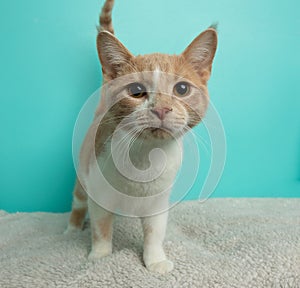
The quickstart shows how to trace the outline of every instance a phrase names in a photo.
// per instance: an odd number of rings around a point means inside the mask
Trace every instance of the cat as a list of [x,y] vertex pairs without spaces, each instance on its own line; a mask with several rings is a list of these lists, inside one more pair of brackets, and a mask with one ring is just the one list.
[[[163,242],[166,232],[168,213],[168,200],[171,188],[181,163],[181,150],[182,137],[186,131],[200,123],[204,116],[209,102],[207,83],[210,77],[213,61],[217,46],[217,33],[215,28],[211,26],[194,39],[181,55],[170,55],[158,53],[134,56],[127,49],[114,35],[111,16],[114,0],[106,0],[101,11],[97,39],[97,49],[102,68],[104,86],[113,83],[110,88],[102,89],[101,101],[95,113],[94,120],[86,136],[81,149],[79,167],[82,177],[78,176],[73,193],[72,211],[70,217],[67,232],[82,229],[86,213],[89,212],[92,237],[92,247],[88,259],[98,259],[112,253],[113,217],[117,214],[123,203],[113,211],[95,201],[98,195],[104,193],[102,184],[96,181],[97,176],[95,164],[92,160],[93,149],[96,158],[96,162],[106,179],[117,190],[127,195],[141,198],[160,194],[163,190],[167,192],[155,200],[138,202],[138,208],[134,206],[129,209],[130,201],[122,206],[129,211],[139,211],[143,229],[144,236],[143,255],[144,264],[148,270],[159,273],[166,273],[172,270],[174,265],[166,256],[163,247]],[[130,158],[133,166],[140,170],[147,170],[154,162],[159,166],[163,156],[166,164],[162,173],[151,181],[138,180],[123,176],[112,158],[112,136],[118,127],[120,141],[128,136],[130,140]],[[153,154],[152,161],[150,156],[154,148],[161,148],[166,154]],[[151,173],[142,174],[147,178]],[[125,120],[125,125],[119,125]],[[96,194],[91,197],[91,191]]]

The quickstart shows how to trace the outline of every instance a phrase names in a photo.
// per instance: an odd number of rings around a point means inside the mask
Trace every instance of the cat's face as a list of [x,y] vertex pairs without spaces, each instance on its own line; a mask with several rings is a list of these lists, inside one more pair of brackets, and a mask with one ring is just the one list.
[[208,29],[198,36],[181,55],[152,54],[134,57],[113,35],[107,32],[100,32],[97,39],[99,57],[101,62],[105,82],[113,82],[113,92],[109,97],[119,98],[119,102],[110,110],[110,114],[117,119],[124,118],[124,131],[134,129],[138,132],[140,137],[165,139],[182,135],[187,129],[198,124],[204,116],[208,103],[207,81],[210,75],[211,67],[217,44],[217,37],[214,29]]

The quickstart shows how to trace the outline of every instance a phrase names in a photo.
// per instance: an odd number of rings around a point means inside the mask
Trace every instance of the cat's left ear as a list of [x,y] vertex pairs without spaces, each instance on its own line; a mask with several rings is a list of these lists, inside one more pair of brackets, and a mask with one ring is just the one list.
[[[209,28],[203,32],[192,41],[192,42],[185,50],[182,54],[186,61],[190,63],[200,76],[202,76],[202,74],[206,74],[211,71],[212,64],[216,50],[217,46],[217,34],[216,30],[212,28]],[[209,75],[205,75],[208,77],[209,79]]]

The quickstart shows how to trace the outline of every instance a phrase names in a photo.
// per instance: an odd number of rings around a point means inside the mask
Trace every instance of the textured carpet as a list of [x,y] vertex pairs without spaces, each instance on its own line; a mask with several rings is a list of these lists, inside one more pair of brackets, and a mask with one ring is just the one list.
[[174,270],[166,275],[158,275],[148,272],[142,262],[142,237],[140,224],[137,219],[117,218],[114,234],[114,254],[96,262],[88,262],[87,257],[90,246],[90,231],[88,223],[82,232],[69,235],[62,235],[67,223],[68,214],[32,213],[22,213],[10,214],[0,211],[0,288],[30,287],[163,287],[266,287],[300,287],[300,199],[211,199],[202,204],[198,202],[183,202],[171,210],[167,235],[165,243],[166,253],[175,264]]

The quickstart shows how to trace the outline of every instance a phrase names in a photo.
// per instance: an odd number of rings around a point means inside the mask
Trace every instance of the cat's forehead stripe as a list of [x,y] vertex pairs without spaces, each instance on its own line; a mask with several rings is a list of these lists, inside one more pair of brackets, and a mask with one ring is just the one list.
[[160,70],[157,66],[155,70],[154,69],[153,78],[153,83],[154,89],[155,91],[158,85],[159,80],[161,71]]

